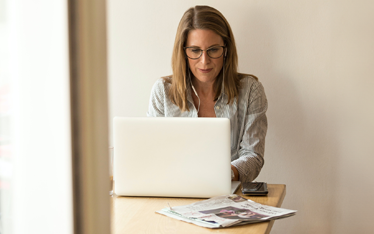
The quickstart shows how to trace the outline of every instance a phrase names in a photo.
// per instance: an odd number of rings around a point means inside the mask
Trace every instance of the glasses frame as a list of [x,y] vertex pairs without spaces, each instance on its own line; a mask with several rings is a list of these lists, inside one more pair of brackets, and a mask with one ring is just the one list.
[[[222,57],[225,52],[226,46],[216,46],[209,48],[205,50],[200,49],[201,51],[200,55],[198,55],[200,56],[196,58],[192,58],[187,55],[186,49],[191,48],[197,48],[195,47],[183,47],[184,49],[185,55],[190,59],[195,60],[200,59],[204,51],[206,51],[208,56],[209,56],[209,58],[213,59],[217,59],[221,57]],[[215,47],[222,47],[224,49],[222,54],[218,57],[214,58],[209,55],[208,50],[209,50],[213,48],[217,48]]]

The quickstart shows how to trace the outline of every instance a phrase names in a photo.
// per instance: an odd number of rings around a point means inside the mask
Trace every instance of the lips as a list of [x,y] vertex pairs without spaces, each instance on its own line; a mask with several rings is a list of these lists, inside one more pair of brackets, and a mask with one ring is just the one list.
[[200,72],[204,73],[208,73],[213,70],[212,68],[210,69],[199,69]]

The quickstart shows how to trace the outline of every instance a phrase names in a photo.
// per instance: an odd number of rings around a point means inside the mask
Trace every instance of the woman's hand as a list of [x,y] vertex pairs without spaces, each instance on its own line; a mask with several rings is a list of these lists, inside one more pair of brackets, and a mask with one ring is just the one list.
[[232,181],[238,181],[239,179],[239,174],[237,168],[235,166],[231,165],[231,169],[233,170],[234,174],[234,179],[233,177]]

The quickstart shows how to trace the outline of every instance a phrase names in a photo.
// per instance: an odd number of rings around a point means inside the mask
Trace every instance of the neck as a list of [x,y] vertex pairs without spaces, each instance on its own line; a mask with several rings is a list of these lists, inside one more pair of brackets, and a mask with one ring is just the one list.
[[207,83],[198,81],[196,78],[193,78],[192,80],[192,84],[194,87],[199,96],[206,96],[204,97],[213,96],[213,97],[215,96],[214,89],[214,82],[209,82]]

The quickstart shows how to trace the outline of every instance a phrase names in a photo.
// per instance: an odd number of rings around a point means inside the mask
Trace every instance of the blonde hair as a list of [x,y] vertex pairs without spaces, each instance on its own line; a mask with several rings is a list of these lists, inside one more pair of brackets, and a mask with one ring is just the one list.
[[187,10],[180,21],[177,31],[172,56],[172,65],[173,75],[170,77],[163,77],[166,82],[171,83],[168,95],[169,99],[183,111],[189,111],[187,99],[188,77],[187,71],[188,67],[184,47],[186,43],[189,31],[196,29],[202,29],[211,30],[220,36],[221,36],[225,44],[227,53],[225,59],[224,67],[218,76],[213,87],[215,94],[215,100],[217,100],[221,92],[222,84],[224,85],[224,92],[228,97],[228,104],[233,102],[234,98],[238,96],[241,76],[243,75],[237,73],[238,60],[235,42],[231,27],[223,15],[217,10],[208,6],[195,6]]

